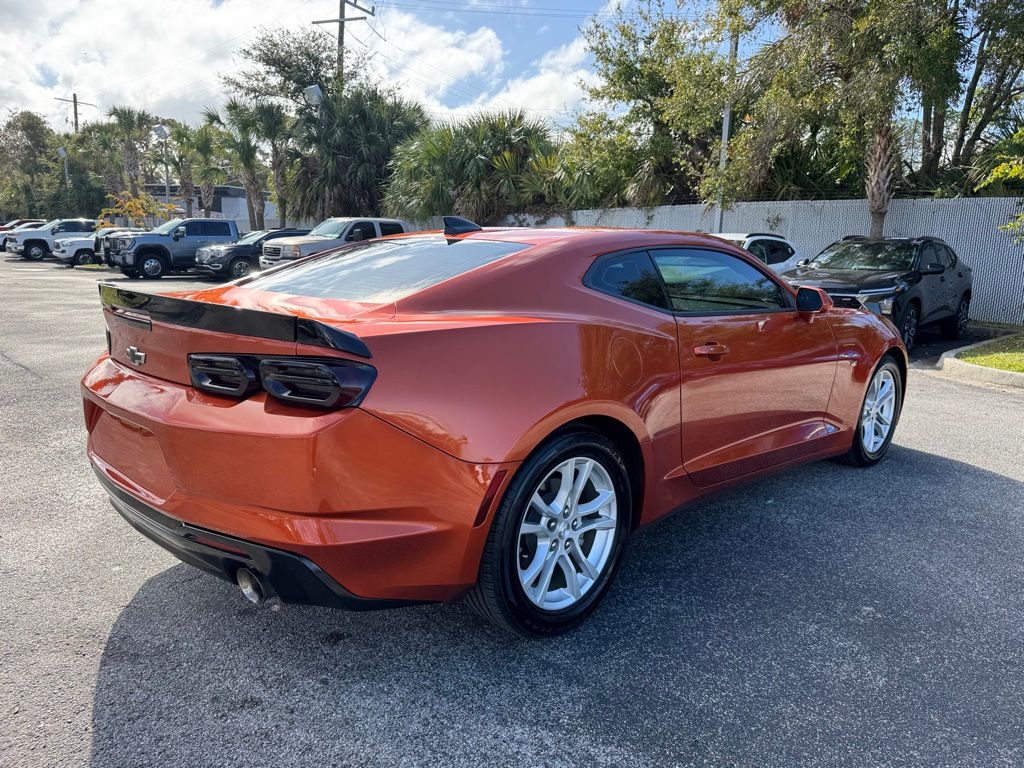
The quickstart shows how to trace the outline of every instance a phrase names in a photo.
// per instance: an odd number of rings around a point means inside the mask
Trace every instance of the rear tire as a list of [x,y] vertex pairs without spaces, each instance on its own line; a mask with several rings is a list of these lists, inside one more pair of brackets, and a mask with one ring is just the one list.
[[613,443],[597,432],[579,429],[553,437],[526,460],[510,482],[496,510],[483,551],[477,583],[466,599],[481,616],[504,630],[522,635],[544,637],[567,631],[584,621],[602,600],[618,569],[632,514],[630,480],[623,458]]
[[[891,356],[885,356],[873,373],[865,395],[851,448],[840,460],[852,466],[865,467],[875,464],[885,455],[892,441],[901,410],[905,385],[900,368]],[[887,383],[892,389],[886,389]]]
[[941,321],[941,330],[945,338],[952,340],[957,340],[961,338],[966,331],[969,318],[969,308],[970,300],[968,296],[962,296],[955,314]]

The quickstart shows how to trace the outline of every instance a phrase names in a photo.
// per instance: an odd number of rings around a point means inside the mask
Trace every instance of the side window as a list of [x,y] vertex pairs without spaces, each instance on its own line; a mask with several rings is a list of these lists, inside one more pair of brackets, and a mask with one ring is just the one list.
[[767,264],[769,263],[770,253],[768,246],[768,241],[762,240],[754,240],[749,243],[747,250],[763,263]]
[[720,252],[695,248],[652,250],[652,257],[665,282],[672,308],[680,312],[699,312],[708,313],[783,308],[791,306],[781,288],[768,276],[737,257]]
[[377,237],[376,230],[373,222],[364,221],[360,221],[353,224],[349,232],[345,238],[346,241],[352,241],[352,242],[372,239]]
[[66,232],[68,231],[69,223],[61,223],[55,226],[58,233]]
[[227,237],[231,236],[231,229],[228,222],[214,221],[208,221],[206,222],[201,222],[203,234],[207,236]]
[[205,234],[202,227],[202,222],[194,221],[190,221],[185,223],[185,233],[187,237],[193,237]]
[[584,278],[584,284],[596,290],[662,309],[669,309],[662,282],[647,252],[641,251],[601,257],[591,266]]
[[92,230],[92,223],[85,221],[81,221],[79,222],[73,222],[70,226],[69,231],[80,232],[88,232]]
[[380,222],[379,224],[382,236],[387,236],[391,235],[402,234],[404,231],[403,227],[399,224],[390,222]]
[[957,262],[957,257],[950,247],[944,245],[941,250],[947,268],[951,268],[955,266]]

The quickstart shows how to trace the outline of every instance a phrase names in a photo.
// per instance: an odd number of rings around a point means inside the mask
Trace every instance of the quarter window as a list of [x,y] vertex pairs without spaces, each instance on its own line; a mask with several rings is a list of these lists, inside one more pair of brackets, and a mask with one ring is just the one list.
[[388,222],[380,222],[379,224],[382,236],[387,236],[401,234],[405,231],[400,224]]
[[786,308],[789,304],[780,287],[768,276],[741,259],[722,252],[693,248],[681,249],[668,249],[652,251],[651,255],[665,283],[672,310],[679,312],[698,312],[707,313]]
[[662,282],[647,252],[643,251],[605,257],[598,260],[590,269],[583,283],[594,289],[633,301],[663,309],[670,309]]

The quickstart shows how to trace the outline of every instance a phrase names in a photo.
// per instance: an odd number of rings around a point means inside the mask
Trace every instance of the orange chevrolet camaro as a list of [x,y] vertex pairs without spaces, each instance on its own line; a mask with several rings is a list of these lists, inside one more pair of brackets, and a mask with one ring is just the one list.
[[788,287],[748,253],[704,235],[648,231],[565,229],[486,229],[450,216],[443,231],[362,242],[209,290],[160,296],[101,284],[108,349],[82,378],[89,459],[115,507],[133,526],[181,559],[238,584],[248,598],[363,609],[467,597],[480,613],[504,628],[542,636],[575,626],[593,610],[613,580],[629,534],[700,496],[806,461],[838,456],[862,467],[880,460],[891,442],[903,399],[908,359],[897,332],[887,321],[859,307],[836,307],[821,289]]

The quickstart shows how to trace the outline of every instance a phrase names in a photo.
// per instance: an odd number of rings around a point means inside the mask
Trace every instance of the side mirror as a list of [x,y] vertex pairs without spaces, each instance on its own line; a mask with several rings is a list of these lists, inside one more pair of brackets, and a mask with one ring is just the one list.
[[829,295],[823,289],[816,287],[802,286],[798,288],[796,299],[798,312],[809,314],[817,314],[826,311],[832,307],[833,303]]
[[346,237],[346,241],[353,242],[358,242],[363,240],[364,238],[363,232],[360,230],[354,230]]
[[59,225],[56,225],[50,229],[50,234],[55,235],[61,231],[59,227]]
[[922,275],[942,275],[945,271],[945,266],[940,263],[930,263],[920,270]]
[[185,236],[186,232],[184,227],[178,227],[173,231],[172,236],[173,240],[177,240]]
[[806,258],[802,259],[801,259],[797,262],[797,266],[802,267],[807,266],[810,262],[810,260]]

